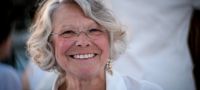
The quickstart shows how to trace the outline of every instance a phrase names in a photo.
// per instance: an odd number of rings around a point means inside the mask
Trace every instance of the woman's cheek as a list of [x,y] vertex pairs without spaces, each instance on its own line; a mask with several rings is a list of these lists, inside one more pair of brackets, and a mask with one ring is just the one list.
[[107,38],[104,39],[95,41],[95,43],[102,51],[102,58],[104,58],[107,62],[107,60],[110,56],[110,47],[109,42]]
[[63,57],[64,54],[65,56],[65,54],[70,47],[71,45],[72,47],[73,42],[67,41],[63,39],[60,39],[56,38],[52,40],[54,41],[52,42],[54,50],[54,54],[57,59]]
[[56,42],[55,45],[55,57],[58,63],[63,69],[66,68],[68,61],[66,57],[66,54],[68,50],[73,44],[69,42],[59,41],[60,42]]
[[58,43],[57,47],[58,47],[60,52],[63,54],[65,54],[69,48],[73,45],[73,42],[68,41],[64,41],[62,42],[58,42],[57,45]]

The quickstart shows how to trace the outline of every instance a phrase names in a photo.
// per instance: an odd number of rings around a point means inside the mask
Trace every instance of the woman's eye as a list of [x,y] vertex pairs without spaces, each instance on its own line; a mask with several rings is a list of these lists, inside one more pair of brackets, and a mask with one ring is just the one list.
[[67,31],[65,31],[61,34],[75,34],[75,32],[71,30]]
[[72,37],[77,34],[75,33],[77,32],[75,32],[71,30],[67,30],[69,31],[65,31],[62,33],[60,34],[64,37],[68,37],[66,38],[71,37]]
[[102,30],[98,29],[91,29],[90,28],[89,33],[94,34],[102,34],[104,32]]

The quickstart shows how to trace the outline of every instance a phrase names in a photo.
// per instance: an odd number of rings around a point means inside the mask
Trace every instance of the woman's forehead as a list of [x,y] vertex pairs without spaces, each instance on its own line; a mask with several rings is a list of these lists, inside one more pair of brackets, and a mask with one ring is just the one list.
[[101,27],[101,25],[100,25],[92,19],[90,18],[85,15],[84,14],[80,7],[76,4],[63,4],[57,8],[53,15],[53,24],[57,26],[55,27],[59,26],[61,28],[74,28],[81,27],[85,28],[92,27]]

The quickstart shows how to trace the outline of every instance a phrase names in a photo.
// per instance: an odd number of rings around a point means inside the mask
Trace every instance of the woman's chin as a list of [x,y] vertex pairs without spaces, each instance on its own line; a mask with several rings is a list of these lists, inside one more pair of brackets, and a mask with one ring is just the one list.
[[101,74],[100,68],[93,68],[95,67],[91,68],[89,67],[87,68],[82,68],[78,70],[76,74],[77,74],[77,76],[84,79],[85,77],[85,79],[97,76]]

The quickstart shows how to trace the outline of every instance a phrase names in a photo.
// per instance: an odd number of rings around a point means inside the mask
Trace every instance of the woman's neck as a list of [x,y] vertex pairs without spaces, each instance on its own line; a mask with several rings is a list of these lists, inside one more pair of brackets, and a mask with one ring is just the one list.
[[66,79],[67,82],[66,82],[59,87],[59,90],[106,90],[106,82],[104,74],[103,76],[101,75],[95,77],[85,78],[83,79],[82,77],[81,79],[76,77],[72,75],[66,75],[65,79]]

